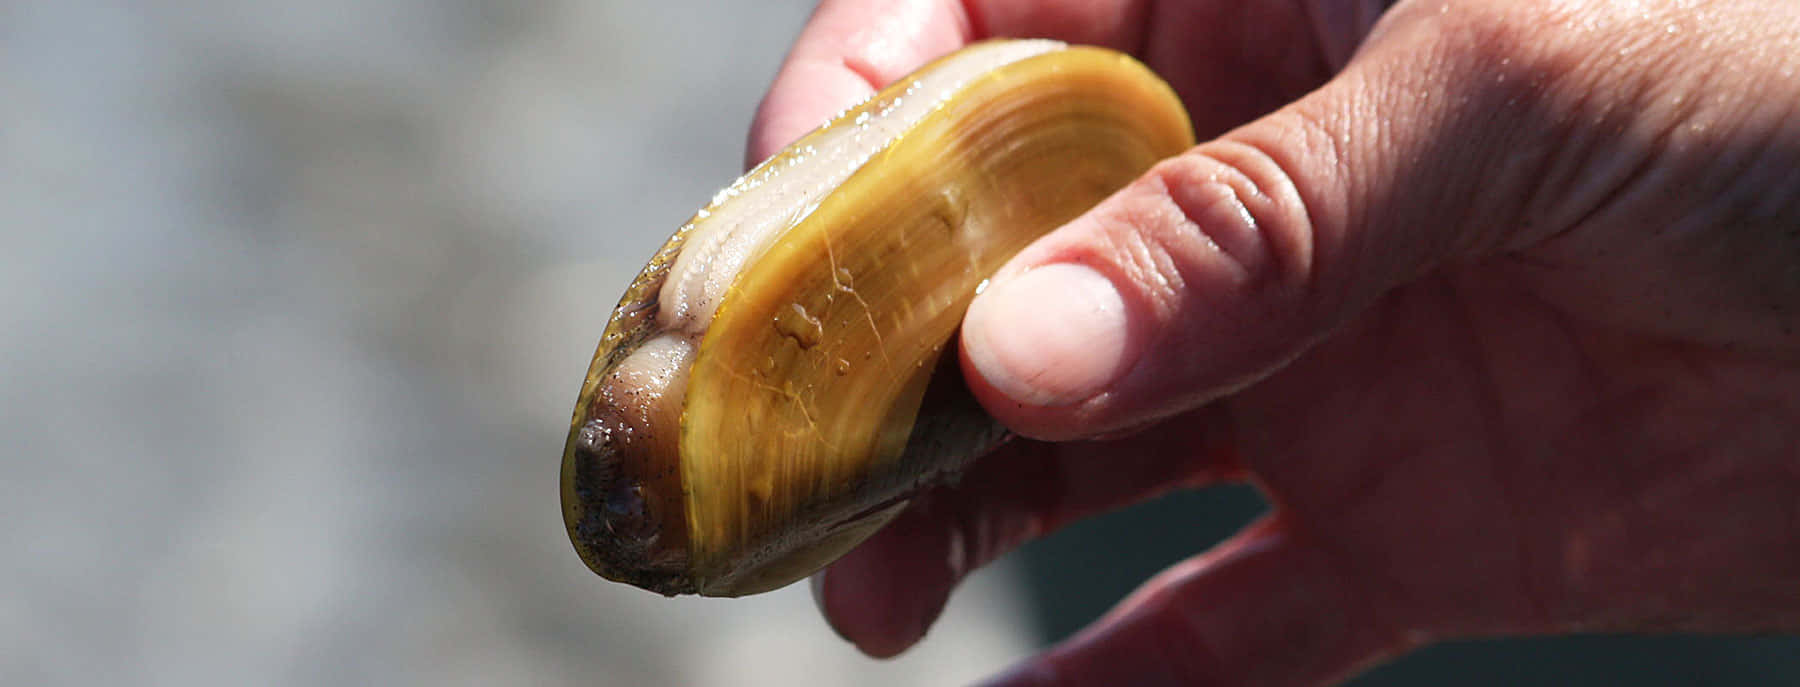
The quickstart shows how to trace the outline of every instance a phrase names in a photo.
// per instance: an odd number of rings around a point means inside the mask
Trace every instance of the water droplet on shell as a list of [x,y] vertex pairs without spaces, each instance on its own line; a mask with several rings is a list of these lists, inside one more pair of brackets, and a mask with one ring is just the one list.
[[795,303],[780,310],[774,318],[774,325],[781,334],[793,340],[803,349],[810,348],[818,344],[823,339],[823,329],[821,321],[812,315],[801,304]]

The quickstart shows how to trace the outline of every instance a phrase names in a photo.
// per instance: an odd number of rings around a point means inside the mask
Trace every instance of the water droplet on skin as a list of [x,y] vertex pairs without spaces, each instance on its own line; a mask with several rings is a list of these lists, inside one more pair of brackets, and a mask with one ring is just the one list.
[[794,340],[802,349],[808,349],[818,344],[823,338],[822,323],[797,302],[780,310],[774,318],[774,325],[778,332]]
[[839,358],[836,362],[835,369],[836,374],[840,376],[847,375],[851,368],[851,364],[848,360]]

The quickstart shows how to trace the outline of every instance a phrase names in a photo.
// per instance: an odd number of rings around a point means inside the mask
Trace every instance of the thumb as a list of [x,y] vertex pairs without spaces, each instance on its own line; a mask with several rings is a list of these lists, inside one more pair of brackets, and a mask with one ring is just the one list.
[[1402,11],[1396,7],[1338,76],[1301,100],[1162,163],[1094,209],[1036,242],[1007,264],[969,308],[962,336],[965,369],[976,394],[997,418],[1028,437],[1061,440],[1117,431],[1191,409],[1265,377],[1388,290],[1445,260],[1495,246],[1520,216],[1543,158],[1518,151],[1553,149],[1529,139],[1544,129],[1528,97],[1545,79],[1526,72],[1506,23],[1492,17]]

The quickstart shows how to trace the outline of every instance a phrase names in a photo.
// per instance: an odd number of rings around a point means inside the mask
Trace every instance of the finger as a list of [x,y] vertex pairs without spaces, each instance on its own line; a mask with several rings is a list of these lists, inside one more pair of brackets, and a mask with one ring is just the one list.
[[750,132],[746,153],[748,166],[759,162],[837,113],[934,58],[953,51],[972,41],[973,29],[963,5],[955,0],[911,0],[878,2],[871,0],[826,0],[820,4],[800,34],[758,111]]
[[966,372],[981,401],[1003,422],[1026,436],[1053,440],[1092,435],[1144,423],[1206,403],[1264,377],[1387,291],[1436,265],[1501,245],[1515,226],[1557,230],[1524,214],[1558,141],[1533,101],[1545,76],[1500,57],[1525,54],[1504,31],[1446,25],[1486,26],[1477,18],[1410,12],[1388,17],[1340,76],[1295,103],[1158,165],[1141,179],[1017,255],[973,302],[961,333]]
[[813,579],[815,597],[832,628],[868,654],[883,657],[896,655],[921,639],[944,606],[953,588],[965,575],[1027,541],[1077,519],[1132,503],[1172,489],[1196,487],[1241,477],[1241,469],[1230,452],[1231,438],[1222,412],[1210,408],[1134,436],[1109,441],[1057,444],[1018,441],[977,462],[955,486],[936,489],[915,499],[902,516]]
[[1271,519],[1260,522],[1207,553],[1183,563],[1154,578],[1100,621],[1059,647],[1026,662],[989,683],[991,687],[1048,687],[1058,685],[1190,685],[1271,687],[1328,684],[1416,642],[1375,613],[1373,601],[1334,564],[1329,554]]
[[809,20],[760,106],[751,129],[746,152],[746,166],[754,165],[845,108],[930,61],[982,38],[1001,36],[1058,38],[1066,41],[1127,48],[1143,25],[1144,0],[1054,0],[1028,3],[1016,0],[825,0]]
[[1222,0],[1169,3],[1130,0],[829,0],[820,5],[801,33],[760,108],[748,138],[746,165],[753,165],[857,101],[930,60],[976,40],[998,37],[1039,37],[1108,47],[1140,56],[1170,82],[1189,104],[1192,122],[1200,136],[1211,137],[1269,111],[1318,86],[1344,62],[1387,3],[1380,0],[1325,0],[1302,3],[1250,3]]

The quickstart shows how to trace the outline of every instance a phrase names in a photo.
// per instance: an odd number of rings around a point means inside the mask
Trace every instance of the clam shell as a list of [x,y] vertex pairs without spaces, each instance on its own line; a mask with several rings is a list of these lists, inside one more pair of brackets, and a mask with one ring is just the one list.
[[993,41],[941,58],[798,141],[724,190],[659,250],[616,308],[582,389],[564,456],[562,493],[566,523],[578,554],[600,575],[667,594],[741,595],[771,590],[802,578],[846,552],[896,515],[917,490],[947,480],[1006,436],[966,392],[950,344],[964,311],[983,280],[1030,241],[1081,213],[1164,158],[1194,144],[1186,115],[1173,91],[1141,64],[1117,52],[1045,41]]

